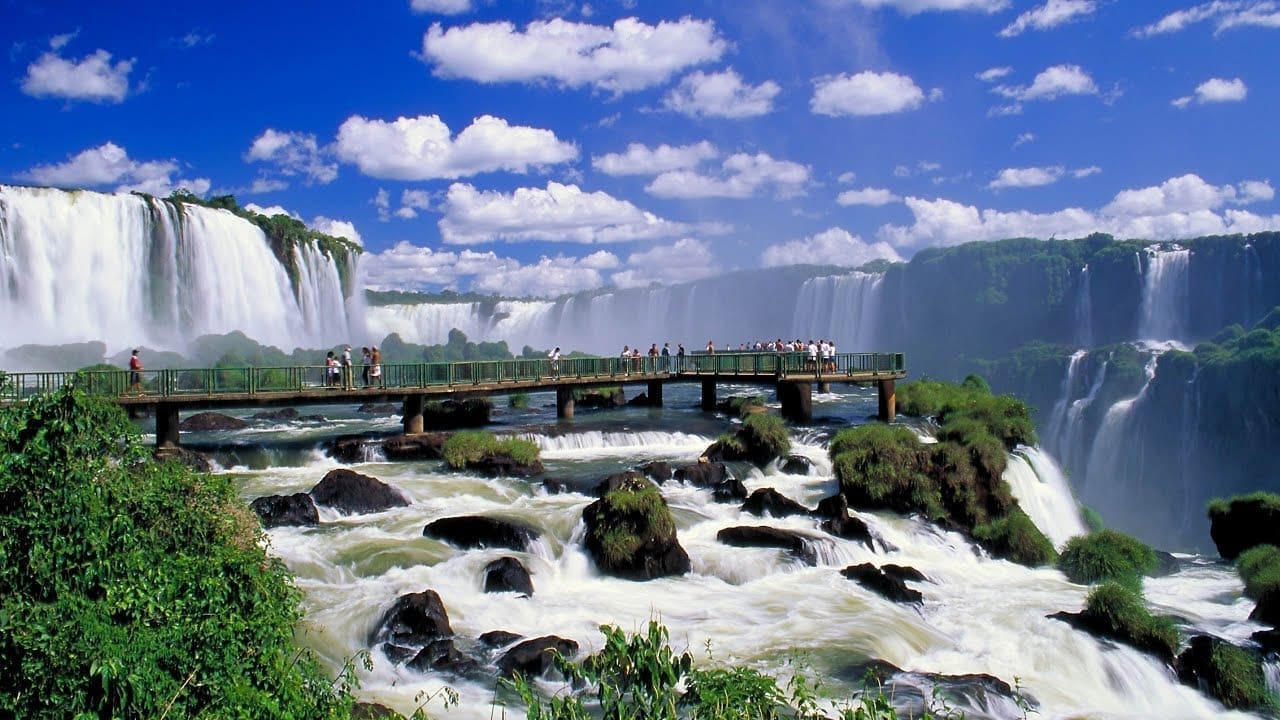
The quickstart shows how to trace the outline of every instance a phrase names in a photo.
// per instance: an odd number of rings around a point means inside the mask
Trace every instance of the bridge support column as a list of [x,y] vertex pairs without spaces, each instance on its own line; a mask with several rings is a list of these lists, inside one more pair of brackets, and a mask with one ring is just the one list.
[[781,411],[782,416],[789,420],[800,422],[809,422],[812,418],[812,385],[808,382],[791,382],[779,382],[777,386],[777,393],[782,406]]
[[703,379],[701,385],[701,409],[705,411],[714,411],[716,407],[716,381],[713,379]]
[[817,388],[819,393],[827,394],[831,392],[831,382],[819,382]]
[[155,407],[156,449],[173,448],[179,447],[179,414],[177,405],[160,404]]
[[891,378],[877,381],[879,406],[878,409],[878,417],[882,422],[891,423],[896,420],[896,401],[895,380]]
[[425,401],[423,395],[406,395],[403,401],[402,421],[404,434],[408,435],[424,433],[424,417]]
[[556,397],[557,417],[563,419],[573,419],[575,412],[575,404],[573,388],[566,386],[561,386],[556,388]]
[[663,407],[663,383],[660,381],[648,381],[647,396],[650,406],[655,407]]

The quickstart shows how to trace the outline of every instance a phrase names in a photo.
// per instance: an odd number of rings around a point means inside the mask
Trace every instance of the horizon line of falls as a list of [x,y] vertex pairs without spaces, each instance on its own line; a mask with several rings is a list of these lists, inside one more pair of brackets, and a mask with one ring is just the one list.
[[313,245],[298,245],[292,252],[297,272],[296,287],[260,227],[227,211],[143,196],[0,185],[0,327],[4,328],[0,344],[9,348],[29,344],[51,345],[100,340],[112,351],[136,346],[180,350],[198,336],[239,331],[261,343],[289,351],[297,347],[312,348],[353,340],[362,333],[351,321],[362,295],[350,299],[344,290],[336,262]]
[[541,349],[560,347],[609,355],[627,345],[645,350],[653,343],[670,342],[673,355],[679,342],[690,352],[701,350],[709,339],[719,348],[777,339],[833,339],[841,352],[887,351],[876,346],[884,273],[852,272],[840,275],[805,278],[759,273],[746,279],[729,277],[670,286],[576,295],[556,300],[499,300],[494,302],[401,304],[369,307],[367,321],[370,335],[378,339],[394,332],[407,342],[436,345],[447,342],[450,329],[460,330],[472,341],[505,341],[516,354],[525,346]]

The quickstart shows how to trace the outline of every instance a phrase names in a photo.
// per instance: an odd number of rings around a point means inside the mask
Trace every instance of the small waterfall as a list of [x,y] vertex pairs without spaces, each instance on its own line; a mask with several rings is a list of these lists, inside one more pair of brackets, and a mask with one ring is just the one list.
[[1244,248],[1245,280],[1244,305],[1245,321],[1243,325],[1248,328],[1258,321],[1268,309],[1264,303],[1259,303],[1254,299],[1263,297],[1266,291],[1261,261],[1255,248],[1252,243],[1245,243]]
[[1146,381],[1136,396],[1118,401],[1109,408],[1094,439],[1087,466],[1086,486],[1092,497],[1117,498],[1122,496],[1121,489],[1139,475],[1142,462],[1141,454],[1126,444],[1130,439],[1129,428],[1135,409],[1145,397],[1155,376],[1159,352],[1153,352],[1145,367]]
[[1171,250],[1162,250],[1155,246],[1146,248],[1147,263],[1144,275],[1138,327],[1139,339],[1154,341],[1185,341],[1190,299],[1189,270],[1191,251],[1176,246]]
[[1067,371],[1059,392],[1059,397],[1050,413],[1050,417],[1045,429],[1044,436],[1045,441],[1052,447],[1061,448],[1061,437],[1066,427],[1067,413],[1077,382],[1076,378],[1081,362],[1088,354],[1086,350],[1081,349],[1073,353],[1069,360]]
[[793,326],[801,338],[826,338],[834,340],[842,351],[874,351],[878,338],[878,328],[884,273],[855,272],[847,275],[818,277],[807,280],[801,285],[796,301]]
[[1093,346],[1093,322],[1091,276],[1089,270],[1089,266],[1085,264],[1079,274],[1075,307],[1075,325],[1076,345],[1087,348]]
[[713,438],[680,432],[647,431],[631,432],[590,431],[553,436],[536,434],[523,436],[538,445],[539,449],[549,458],[568,455],[579,456],[586,454],[617,455],[635,451],[642,448],[646,454],[661,453],[665,451],[673,453],[686,453],[691,449],[702,450],[712,442]]
[[1072,493],[1064,473],[1051,456],[1036,447],[1020,446],[1011,454],[1009,463],[1002,477],[1010,486],[1019,504],[1037,526],[1054,544],[1060,550],[1069,538],[1088,533],[1080,512],[1079,505]]
[[1179,467],[1182,491],[1182,507],[1177,516],[1182,518],[1181,532],[1189,533],[1194,518],[1199,518],[1199,513],[1194,510],[1197,484],[1201,480],[1199,462],[1201,399],[1198,380],[1200,368],[1198,364],[1185,386],[1183,396],[1182,419],[1179,441]]

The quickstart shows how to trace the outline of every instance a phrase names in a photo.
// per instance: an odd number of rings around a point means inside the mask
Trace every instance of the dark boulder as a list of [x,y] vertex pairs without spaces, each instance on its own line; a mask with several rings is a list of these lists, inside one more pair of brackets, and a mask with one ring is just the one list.
[[411,461],[434,460],[442,459],[442,448],[447,436],[436,433],[423,433],[411,435],[398,435],[386,438],[381,443],[384,455],[388,460],[397,461]]
[[517,673],[532,677],[543,676],[555,669],[554,657],[557,653],[570,660],[578,651],[578,645],[575,641],[555,636],[546,636],[521,642],[507,652],[499,659],[497,664],[500,674],[504,677],[514,677]]
[[369,448],[379,446],[381,442],[379,438],[369,435],[344,435],[333,439],[328,444],[326,449],[329,456],[343,463],[356,463],[368,461],[370,456]]
[[1012,704],[1034,708],[1039,704],[1024,691],[1020,691],[1001,679],[987,674],[964,674],[952,675],[906,671],[884,660],[872,659],[837,672],[838,676],[854,683],[864,683],[876,688],[885,696],[891,698],[900,717],[923,717],[936,708],[936,696],[947,698],[956,716],[964,717],[969,710],[974,716],[987,717],[984,712],[996,705],[996,699],[1003,698]]
[[868,589],[894,602],[903,603],[923,603],[923,594],[907,586],[901,577],[892,576],[873,565],[868,563],[846,567],[840,572],[843,576],[856,582]]
[[561,494],[569,492],[571,488],[565,480],[548,478],[542,481],[541,486],[546,493],[550,495]]
[[532,596],[534,591],[532,581],[528,570],[522,565],[518,559],[511,557],[503,557],[488,564],[485,568],[484,592],[488,593],[505,592],[515,592],[527,597]]
[[742,510],[760,516],[769,515],[775,517],[781,517],[793,515],[810,515],[810,510],[799,503],[784,496],[772,488],[762,488],[754,491],[742,505]]
[[374,403],[371,402],[360,405],[355,411],[363,414],[378,414],[382,415],[399,414],[402,412],[402,407],[394,403]]
[[603,573],[635,580],[647,580],[659,577],[686,574],[690,569],[690,559],[678,541],[674,519],[658,488],[642,476],[636,475],[610,491],[583,510],[583,519],[587,530],[583,545]]
[[585,408],[613,408],[626,406],[626,399],[622,387],[604,389],[589,389],[575,392],[575,406],[580,409]]
[[817,555],[814,548],[814,538],[793,531],[765,526],[735,526],[722,529],[717,533],[717,541],[736,547],[763,547],[780,549],[788,552],[793,556],[809,565],[817,565]]
[[1157,639],[1150,637],[1136,637],[1131,628],[1115,624],[1106,617],[1100,617],[1090,613],[1086,610],[1076,613],[1062,611],[1050,614],[1048,618],[1064,622],[1079,630],[1086,632],[1095,636],[1120,642],[1157,657],[1167,664],[1172,664],[1174,659],[1173,651]]
[[647,477],[661,485],[673,477],[673,468],[670,463],[659,461],[653,461],[639,467],[638,470]]
[[635,483],[650,484],[644,475],[636,471],[624,471],[624,472],[612,474],[608,476],[594,487],[593,494],[598,498],[602,498],[608,493],[628,486],[629,483]]
[[394,507],[408,506],[410,502],[399,490],[376,479],[347,469],[339,468],[330,471],[310,492],[316,503],[320,505],[333,508],[345,514],[358,514],[378,512]]
[[1275,654],[1280,653],[1280,630],[1272,628],[1266,630],[1256,631],[1251,635],[1251,639],[1259,645],[1262,652],[1268,654]]
[[509,455],[502,453],[490,453],[478,460],[466,462],[466,468],[488,477],[531,477],[542,474],[545,470],[540,460],[536,459],[530,464],[524,464],[517,461]]
[[523,638],[521,634],[500,630],[496,630],[486,632],[480,635],[478,639],[484,645],[491,647],[504,647],[510,645]]
[[781,469],[783,473],[795,475],[808,475],[811,468],[811,463],[809,459],[803,456],[795,455],[790,455],[782,462]]
[[1210,504],[1209,515],[1211,523],[1210,534],[1223,559],[1233,560],[1246,550],[1257,545],[1268,544],[1280,546],[1280,497],[1265,493],[1255,493],[1222,501],[1216,501]]
[[448,430],[481,427],[489,423],[492,404],[487,398],[469,398],[461,400],[448,399],[441,402],[426,402],[423,414],[423,427],[427,430]]
[[515,550],[525,550],[531,542],[540,535],[536,530],[516,523],[485,516],[458,516],[438,519],[425,526],[423,534],[465,548],[505,548]]
[[439,595],[433,589],[400,596],[384,614],[369,638],[370,647],[382,644],[385,652],[395,661],[402,661],[416,655],[419,650],[435,640],[451,638],[453,634],[447,612]]
[[214,467],[212,459],[206,454],[180,446],[157,448],[154,452],[155,460],[162,462],[175,462],[199,472],[207,473],[213,471]]
[[1259,653],[1234,646],[1220,638],[1204,635],[1197,635],[1191,639],[1188,646],[1173,663],[1179,680],[1222,702],[1227,708],[1238,709],[1263,708],[1271,702],[1264,670]]
[[929,580],[926,576],[916,568],[894,564],[886,564],[881,566],[880,570],[887,576],[904,581],[924,582]]
[[1275,627],[1280,625],[1280,591],[1269,589],[1263,592],[1249,618],[1255,621]]
[[642,392],[625,402],[627,406],[633,406],[648,407],[653,405],[646,392]]
[[306,493],[296,493],[288,496],[276,495],[257,498],[250,505],[251,509],[260,517],[264,528],[271,528],[283,526],[314,526],[320,524],[317,509],[311,496]]
[[830,534],[844,539],[860,541],[868,547],[874,549],[874,540],[869,528],[862,520],[850,514],[847,500],[843,494],[838,493],[820,501],[813,513],[816,517],[823,518],[821,525],[822,529]]
[[180,431],[207,431],[238,430],[248,427],[248,423],[241,419],[214,412],[202,412],[188,417],[180,422],[179,427]]
[[730,477],[726,466],[720,462],[697,462],[674,467],[674,479],[696,487],[713,488]]
[[1160,550],[1154,550],[1157,560],[1157,566],[1150,574],[1151,577],[1162,577],[1175,574],[1181,570],[1183,565],[1181,561],[1171,553]]
[[427,643],[406,665],[411,668],[420,672],[433,671],[449,672],[455,674],[467,674],[475,672],[480,666],[479,662],[459,651],[451,638],[437,638]]
[[252,415],[250,419],[264,421],[290,421],[299,419],[301,416],[300,412],[295,408],[287,407],[279,410],[258,412]]
[[712,490],[713,501],[727,503],[736,502],[744,500],[748,497],[748,492],[744,484],[739,480],[735,478],[729,478],[715,485]]

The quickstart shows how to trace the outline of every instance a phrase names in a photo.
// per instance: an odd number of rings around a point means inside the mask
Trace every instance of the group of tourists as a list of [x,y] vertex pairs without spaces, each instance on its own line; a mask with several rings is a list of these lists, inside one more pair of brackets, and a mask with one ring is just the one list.
[[[836,346],[834,340],[822,339],[805,341],[798,339],[787,341],[778,338],[772,341],[757,341],[753,343],[740,343],[736,349],[729,343],[725,343],[721,352],[732,353],[766,352],[773,353],[805,353],[808,367],[816,369],[820,364],[825,371],[835,371]],[[624,345],[619,358],[637,361],[646,356],[653,359],[668,358],[673,355],[669,343],[664,343],[660,349],[657,344],[653,342],[647,352],[642,352],[639,346]],[[676,367],[682,369],[686,352],[683,344],[677,344],[677,349],[674,354],[678,359]],[[708,340],[703,351],[706,355],[714,355],[718,352],[714,340]],[[557,347],[548,357],[553,357],[553,368],[557,369],[561,350]],[[668,370],[671,366],[669,360],[664,360],[660,367]]]
[[[340,353],[331,350],[327,353],[325,365],[326,369],[325,382],[326,387],[341,387],[349,390],[355,387],[354,381],[352,347],[346,345]],[[373,386],[386,387],[382,371],[382,354],[376,346],[362,348],[362,381],[365,388]]]

